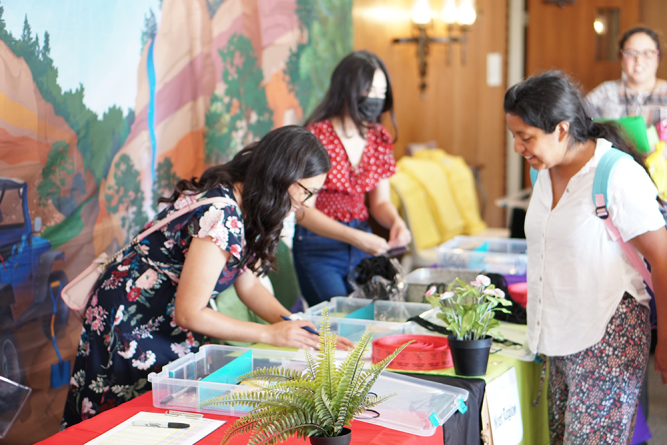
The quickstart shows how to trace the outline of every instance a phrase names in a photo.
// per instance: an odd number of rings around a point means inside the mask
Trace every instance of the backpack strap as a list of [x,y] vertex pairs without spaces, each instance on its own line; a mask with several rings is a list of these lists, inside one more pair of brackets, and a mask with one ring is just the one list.
[[193,203],[189,203],[184,207],[170,214],[162,220],[157,221],[150,227],[136,236],[133,241],[134,243],[138,243],[149,235],[155,232],[165,226],[172,221],[192,211],[201,206],[205,205],[218,203],[221,204],[228,204],[237,205],[236,202],[228,198],[220,196],[221,197],[214,197],[202,199]]
[[530,169],[530,177],[532,186],[534,187],[536,182],[537,181],[539,172],[535,169],[532,166]]
[[609,234],[614,241],[618,242],[634,268],[642,277],[651,290],[653,289],[650,272],[632,245],[628,242],[623,241],[618,230],[614,225],[609,215],[607,207],[608,199],[608,185],[611,172],[615,164],[620,160],[624,158],[633,158],[629,155],[613,147],[602,156],[596,170],[593,183],[592,194],[593,202],[595,206],[597,216],[602,219]]
[[[596,215],[602,219],[608,219],[608,214],[606,204],[608,200],[607,196],[609,179],[613,168],[618,161],[624,158],[632,159],[630,155],[612,147],[601,158],[596,169],[593,183],[592,194],[592,198],[596,208]],[[601,198],[597,197],[601,194]]]

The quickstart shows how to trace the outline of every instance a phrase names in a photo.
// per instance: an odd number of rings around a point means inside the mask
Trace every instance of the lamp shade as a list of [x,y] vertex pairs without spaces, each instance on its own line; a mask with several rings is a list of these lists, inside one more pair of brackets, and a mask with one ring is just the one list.
[[449,25],[456,23],[458,15],[458,11],[456,5],[456,0],[445,0],[445,3],[441,13],[441,18],[444,23]]
[[457,21],[458,25],[469,26],[475,23],[476,17],[476,13],[475,9],[474,0],[463,0],[459,6],[457,12]]
[[431,22],[432,18],[432,11],[428,0],[416,0],[412,10],[411,18],[414,24],[421,25],[425,25]]

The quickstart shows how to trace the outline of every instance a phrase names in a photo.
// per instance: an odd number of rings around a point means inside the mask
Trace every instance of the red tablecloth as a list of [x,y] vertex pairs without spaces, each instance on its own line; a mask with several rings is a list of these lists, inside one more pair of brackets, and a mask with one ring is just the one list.
[[[45,440],[37,443],[44,445],[71,445],[84,444],[100,435],[141,411],[164,413],[165,409],[158,409],[152,406],[152,393],[150,392],[108,411],[107,411],[56,434]],[[442,427],[438,428],[433,436],[427,437],[413,435],[358,421],[351,422],[352,436],[352,444],[357,445],[365,444],[382,445],[444,445]],[[228,422],[198,443],[204,445],[219,445],[227,427],[233,423],[237,418],[233,417],[205,414],[206,418],[224,420]],[[231,443],[235,445],[247,444],[250,435],[240,435],[235,437]],[[303,445],[304,441],[291,438],[283,444],[296,444]]]

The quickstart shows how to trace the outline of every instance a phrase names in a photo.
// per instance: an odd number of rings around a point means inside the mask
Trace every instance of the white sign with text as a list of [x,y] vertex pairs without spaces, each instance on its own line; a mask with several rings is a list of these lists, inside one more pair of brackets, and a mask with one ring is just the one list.
[[519,398],[516,373],[515,368],[513,367],[497,378],[487,384],[486,391],[486,395],[489,411],[491,427],[491,431],[494,445],[517,445],[522,441],[523,435],[522,419]]

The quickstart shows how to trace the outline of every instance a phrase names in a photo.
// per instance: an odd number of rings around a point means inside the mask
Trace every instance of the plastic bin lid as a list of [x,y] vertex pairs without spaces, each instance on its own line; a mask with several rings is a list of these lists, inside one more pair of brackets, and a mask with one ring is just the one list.
[[365,413],[355,419],[420,436],[430,436],[434,434],[438,426],[442,425],[457,411],[465,412],[467,408],[465,403],[468,398],[468,391],[460,388],[405,375],[384,371],[372,387],[371,391],[379,396],[392,393],[398,394],[372,409],[379,413],[379,417],[371,418],[375,413]]

